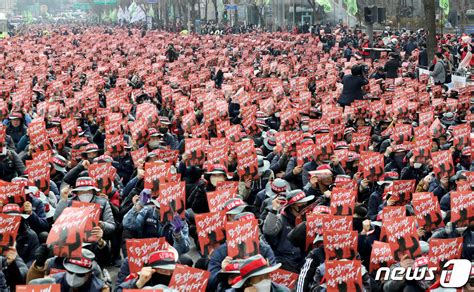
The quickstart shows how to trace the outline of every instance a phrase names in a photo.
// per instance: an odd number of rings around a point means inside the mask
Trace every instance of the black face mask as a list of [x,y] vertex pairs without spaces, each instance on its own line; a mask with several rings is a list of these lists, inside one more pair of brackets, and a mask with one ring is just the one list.
[[366,219],[362,218],[354,217],[353,220],[353,230],[358,232],[360,233],[363,229],[363,221]]
[[159,128],[159,132],[162,134],[166,134],[168,132],[168,128]]
[[155,272],[152,276],[151,280],[147,283],[147,286],[153,286],[161,284],[164,285],[168,286],[171,279],[171,275],[166,275],[160,274]]
[[469,158],[461,157],[460,163],[461,165],[462,166],[467,169],[469,169],[471,164],[471,162]]

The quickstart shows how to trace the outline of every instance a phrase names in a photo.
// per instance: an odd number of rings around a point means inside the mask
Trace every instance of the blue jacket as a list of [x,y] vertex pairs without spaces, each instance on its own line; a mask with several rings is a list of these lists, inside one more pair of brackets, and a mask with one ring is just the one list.
[[153,206],[146,206],[138,213],[134,207],[131,208],[124,218],[123,223],[123,227],[128,230],[136,233],[135,235],[139,238],[165,237],[169,243],[173,243],[173,247],[177,250],[180,255],[188,252],[190,248],[189,233],[189,228],[186,222],[184,224],[184,228],[178,234],[173,234],[170,224],[162,225],[157,209]]
[[[208,267],[208,271],[210,272],[210,276],[208,286],[208,290],[213,291],[217,290],[218,282],[217,277],[218,273],[222,270],[222,262],[228,254],[227,251],[227,244],[225,243],[215,249],[211,255]],[[276,264],[275,256],[271,248],[266,243],[261,240],[260,242],[259,249],[260,254],[268,261],[271,266]]]
[[295,228],[294,216],[289,216],[286,214],[281,214],[277,215],[273,213],[268,213],[263,225],[263,233],[265,237],[275,254],[277,262],[282,263],[283,264],[283,268],[293,272],[298,272],[302,265],[304,260],[304,256],[299,247],[294,246],[288,239],[288,234]]
[[379,207],[383,204],[383,195],[376,191],[375,191],[370,195],[368,205],[368,211],[367,215],[371,221],[377,221],[377,216],[379,211]]
[[44,231],[48,231],[50,226],[46,218],[46,215],[44,209],[44,205],[42,201],[35,197],[31,196],[30,197],[30,201],[32,205],[32,209],[33,211],[29,217],[26,220],[32,230],[39,234],[40,233]]
[[[102,290],[106,285],[104,281],[96,276],[97,275],[92,274],[90,280],[83,286],[74,291],[85,292],[97,292],[102,291]],[[64,271],[63,273],[59,273],[52,275],[52,277],[56,282],[56,283],[61,285],[61,292],[67,292],[72,291],[72,289],[67,283],[65,277],[66,277],[66,273]]]
[[438,199],[439,201],[447,192],[448,194],[449,190],[445,190],[441,185],[437,179],[430,181],[429,189],[428,191],[433,193]]

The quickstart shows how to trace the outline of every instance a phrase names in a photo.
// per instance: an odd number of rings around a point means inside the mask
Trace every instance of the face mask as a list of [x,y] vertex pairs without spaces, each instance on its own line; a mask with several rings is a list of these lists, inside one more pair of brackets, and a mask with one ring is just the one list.
[[168,128],[159,128],[159,132],[162,134],[166,134],[168,132]]
[[85,193],[87,194],[82,194],[78,196],[79,200],[82,202],[91,202],[92,198],[93,198],[93,194],[91,193]]
[[169,285],[169,283],[171,279],[171,275],[166,275],[160,274],[155,272],[152,276],[152,278],[150,282],[148,282],[154,285],[158,285],[160,284],[165,285]]
[[73,274],[68,272],[66,272],[66,275],[65,279],[68,285],[73,288],[78,288],[85,284],[85,283],[87,280],[87,279],[86,275],[78,276],[77,274]]
[[224,182],[225,180],[226,179],[222,176],[221,175],[217,176],[216,175],[212,175],[210,178],[210,181],[213,186],[216,187],[219,182]]
[[147,144],[149,145],[151,149],[157,149],[160,145],[160,141],[151,141]]
[[414,163],[414,167],[415,169],[419,169],[422,165],[421,163]]
[[256,288],[257,292],[267,292],[271,291],[271,283],[272,283],[270,279],[266,279],[252,285],[254,286],[252,287]]

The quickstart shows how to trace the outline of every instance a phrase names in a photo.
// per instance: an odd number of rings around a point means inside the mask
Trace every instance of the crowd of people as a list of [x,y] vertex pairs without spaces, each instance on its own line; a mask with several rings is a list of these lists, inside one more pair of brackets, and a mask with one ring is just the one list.
[[[235,35],[183,35],[168,32],[118,28],[32,25],[10,38],[0,41],[0,148],[0,251],[0,291],[15,291],[17,285],[60,284],[60,291],[120,291],[149,288],[186,291],[424,291],[441,287],[440,274],[448,259],[474,260],[474,173],[472,169],[471,127],[474,86],[467,84],[453,84],[449,78],[459,67],[469,71],[474,64],[474,43],[470,36],[440,35],[434,60],[427,59],[425,30],[376,33],[373,47],[364,32],[346,27],[320,27],[305,34],[252,32]],[[434,279],[394,279],[376,276],[381,267],[395,268],[437,267]],[[199,288],[189,286],[193,272],[204,285]],[[120,268],[117,277],[109,276],[110,265]],[[473,290],[472,277],[464,286]]]

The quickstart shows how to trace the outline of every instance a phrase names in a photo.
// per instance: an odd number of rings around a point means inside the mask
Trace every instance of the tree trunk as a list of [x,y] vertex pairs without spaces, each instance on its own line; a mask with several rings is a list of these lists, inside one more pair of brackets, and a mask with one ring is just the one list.
[[217,0],[212,0],[213,5],[214,7],[215,15],[215,19],[216,23],[219,23],[219,16],[218,9]]
[[205,15],[204,19],[207,24],[208,18],[208,12],[209,0],[205,0]]
[[427,38],[427,50],[428,60],[429,62],[433,59],[437,43],[436,40],[436,21],[435,8],[435,4],[434,0],[423,0],[425,13],[425,17],[427,26],[428,33]]
[[165,25],[168,26],[169,24],[169,5],[168,0],[164,1],[163,9],[163,13],[165,22]]

